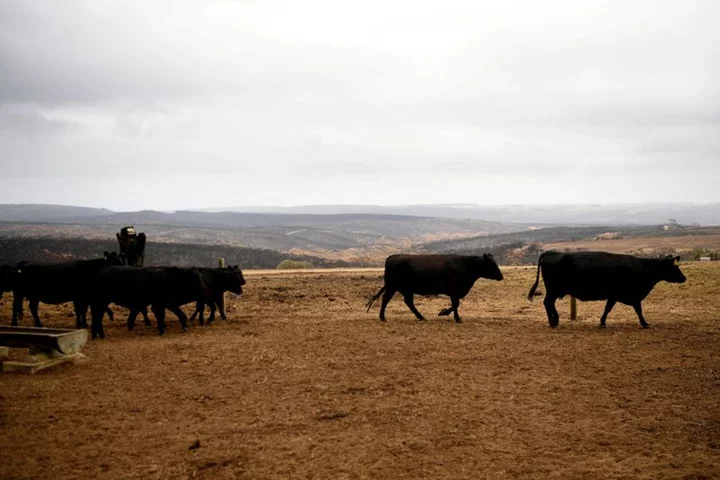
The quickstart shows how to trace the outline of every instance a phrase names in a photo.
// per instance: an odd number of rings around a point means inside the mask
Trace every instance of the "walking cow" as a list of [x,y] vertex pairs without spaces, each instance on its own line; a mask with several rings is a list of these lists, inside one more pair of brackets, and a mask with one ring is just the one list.
[[104,338],[102,319],[110,302],[131,309],[128,325],[134,324],[135,316],[150,305],[158,324],[158,331],[161,336],[166,330],[165,320],[165,308],[177,315],[183,330],[187,330],[187,318],[180,306],[193,302],[200,302],[200,308],[204,308],[204,299],[207,293],[200,271],[195,268],[167,267],[139,267],[115,266],[104,269],[98,276],[91,290],[92,338]]
[[453,255],[410,255],[400,254],[388,257],[385,262],[384,285],[367,303],[367,312],[373,304],[382,294],[382,300],[379,317],[381,321],[385,321],[385,312],[387,304],[398,290],[403,296],[406,304],[419,320],[425,320],[414,304],[414,294],[425,295],[445,294],[450,297],[451,307],[441,310],[439,316],[454,314],[454,318],[457,323],[461,322],[458,310],[460,299],[465,297],[479,277],[500,281],[504,277],[492,255],[486,254],[479,256]]
[[29,301],[29,307],[36,327],[42,327],[38,312],[39,303],[58,304],[73,301],[75,312],[77,328],[86,328],[86,314],[89,303],[88,293],[101,271],[114,265],[120,265],[121,261],[115,253],[104,252],[104,258],[57,263],[42,263],[22,262],[18,263],[13,288],[13,314],[11,324],[15,327],[22,316],[23,301],[26,297]]
[[606,300],[605,310],[600,320],[600,326],[605,327],[608,315],[617,302],[633,306],[643,329],[649,326],[643,316],[641,303],[659,282],[684,283],[687,279],[678,266],[679,257],[665,256],[658,258],[641,258],[629,255],[600,252],[582,252],[564,253],[549,251],[542,254],[539,259],[536,280],[528,295],[530,301],[536,294],[540,273],[542,274],[546,290],[544,304],[551,327],[558,327],[559,315],[555,305],[556,299],[569,295],[583,301]]
[[[223,301],[224,293],[228,291],[237,295],[241,295],[243,291],[242,287],[246,282],[238,265],[215,268],[199,268],[209,296],[205,297],[205,304],[210,307],[210,314],[207,324],[214,322],[216,308],[219,312],[223,320],[227,319]],[[199,313],[199,324],[204,325],[203,313],[204,308],[198,303],[195,311],[190,318],[192,322]]]

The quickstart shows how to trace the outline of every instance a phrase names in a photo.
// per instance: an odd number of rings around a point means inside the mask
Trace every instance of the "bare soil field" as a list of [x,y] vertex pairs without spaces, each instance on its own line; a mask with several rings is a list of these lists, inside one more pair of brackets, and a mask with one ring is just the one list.
[[651,252],[658,249],[672,248],[678,251],[685,251],[697,248],[703,248],[715,250],[720,248],[720,235],[710,234],[712,235],[690,235],[680,236],[627,238],[607,240],[594,240],[570,242],[562,242],[550,243],[543,245],[543,250],[555,250],[562,251],[567,248],[572,249],[598,250],[616,253],[627,253],[641,251]]
[[[419,323],[398,296],[389,304],[387,323],[378,322],[378,305],[365,314],[365,301],[382,286],[381,271],[246,272],[246,292],[241,298],[228,297],[229,319],[183,333],[174,319],[163,337],[141,326],[129,333],[120,319],[106,325],[107,339],[87,343],[84,361],[31,375],[0,374],[0,479],[75,478],[112,479],[223,478],[540,478],[697,479],[720,478],[720,264],[685,264],[686,285],[659,284],[643,305],[651,328],[643,331],[630,307],[616,306],[605,329],[598,328],[602,302],[579,303],[579,320],[570,322],[568,299],[559,302],[560,327],[549,329],[541,299],[530,302],[525,298],[535,276],[535,268],[504,268],[505,282],[479,281],[461,305],[462,325],[435,314],[450,303],[445,297],[417,298],[416,304],[429,320]],[[71,327],[70,306],[40,306],[46,326]],[[0,300],[0,321],[9,322],[10,297]]]

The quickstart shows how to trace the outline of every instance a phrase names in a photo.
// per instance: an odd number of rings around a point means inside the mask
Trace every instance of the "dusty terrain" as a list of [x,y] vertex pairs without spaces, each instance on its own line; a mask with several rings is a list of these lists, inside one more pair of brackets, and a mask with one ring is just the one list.
[[[505,282],[480,281],[461,305],[462,325],[434,314],[450,304],[446,298],[425,298],[415,302],[429,320],[418,323],[398,297],[389,306],[387,324],[377,322],[378,305],[366,314],[364,303],[382,284],[380,271],[248,273],[245,296],[228,299],[229,320],[182,333],[173,319],[164,338],[143,327],[128,333],[120,320],[106,326],[107,339],[88,343],[83,362],[34,375],[0,374],[0,478],[159,478],[647,478],[720,478],[720,264],[690,264],[682,267],[690,280],[684,285],[659,284],[644,304],[650,329],[642,331],[630,307],[618,306],[608,319],[608,329],[597,328],[602,303],[579,303],[580,320],[570,323],[568,301],[560,302],[560,328],[548,329],[541,299],[529,303],[525,297],[536,272],[530,268],[505,269]],[[71,326],[70,306],[40,306],[47,326]],[[0,321],[8,322],[10,298],[0,299]]]

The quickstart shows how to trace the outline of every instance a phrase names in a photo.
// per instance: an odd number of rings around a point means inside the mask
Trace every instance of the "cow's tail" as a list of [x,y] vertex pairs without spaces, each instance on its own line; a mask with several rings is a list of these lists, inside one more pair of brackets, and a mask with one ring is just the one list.
[[370,309],[376,300],[385,292],[386,288],[383,284],[383,287],[378,291],[376,295],[371,298],[367,303],[366,306],[367,307],[366,314]]
[[527,296],[528,300],[532,301],[534,296],[538,296],[543,294],[540,292],[535,293],[539,284],[539,280],[540,272],[542,261],[543,256],[541,255],[538,261],[536,280],[534,284],[531,288]]

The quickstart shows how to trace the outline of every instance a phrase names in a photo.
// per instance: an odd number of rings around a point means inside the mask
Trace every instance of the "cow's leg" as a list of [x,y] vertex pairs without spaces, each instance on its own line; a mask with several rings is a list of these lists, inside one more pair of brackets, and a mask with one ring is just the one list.
[[412,292],[404,294],[403,293],[404,299],[404,301],[413,314],[414,313],[418,320],[425,320],[425,319],[422,315],[416,308],[414,304],[414,296]]
[[18,294],[14,293],[12,308],[12,315],[11,326],[18,326],[18,318],[22,318],[23,300],[23,296]]
[[460,300],[459,297],[451,297],[451,301],[452,305],[451,307],[454,313],[454,318],[456,323],[461,323],[462,321],[460,317],[458,312]]
[[151,305],[151,309],[156,318],[158,326],[158,331],[159,335],[164,335],[166,327],[165,320],[165,307],[163,306]]
[[612,299],[608,299],[605,307],[604,312],[600,320],[600,327],[605,327],[606,325],[606,321],[607,317],[617,302],[617,300]]
[[131,307],[127,320],[127,329],[130,331],[134,330],[134,328],[137,316],[140,312],[136,309]]
[[[213,301],[209,301],[211,302],[208,304],[210,311],[207,324],[208,323],[209,324],[213,322],[215,318],[216,311],[220,310],[219,309],[218,305]],[[203,308],[204,310],[204,305]]]
[[110,321],[114,321],[114,314],[108,305],[105,310],[106,315],[107,314]]
[[76,302],[73,302],[73,306],[75,314],[76,320],[76,329],[82,329],[87,328],[87,315],[88,305],[81,305]]
[[173,306],[167,308],[178,317],[178,319],[183,331],[188,331],[187,318],[186,314],[181,310],[179,306]]
[[546,310],[550,327],[554,328],[558,326],[559,322],[559,314],[555,306],[556,297],[550,295],[546,293],[545,298],[543,302]]
[[390,288],[386,288],[385,292],[383,293],[379,317],[382,322],[386,321],[385,317],[385,313],[386,307],[389,302],[395,294],[397,290]]
[[225,313],[224,291],[223,293],[218,294],[216,298],[210,303],[211,315],[214,319],[214,311],[217,310],[220,314],[221,319],[227,320],[226,311]]
[[225,307],[225,297],[224,292],[221,292],[218,296],[217,300],[215,302],[217,306],[217,308],[220,313],[221,317],[223,320],[227,320],[226,312]]
[[91,336],[93,340],[97,338],[104,338],[104,331],[102,323],[103,317],[107,306],[93,305],[91,308]]
[[148,310],[146,306],[142,311],[143,319],[145,327],[150,328],[152,325],[148,315]]
[[648,328],[649,324],[645,321],[642,310],[641,302],[637,302],[637,303],[633,305],[633,307],[639,319],[640,323],[643,328]]
[[29,303],[29,307],[36,327],[43,327],[42,323],[40,320],[38,313],[39,300],[31,300]]
[[[196,301],[196,310],[194,315],[198,313],[199,320],[198,320],[200,325],[204,325],[205,324],[204,317],[205,304],[198,301],[197,303]],[[212,322],[214,319],[214,315],[211,315],[208,319],[208,324]],[[214,313],[214,311],[211,307],[211,311],[213,311]]]

